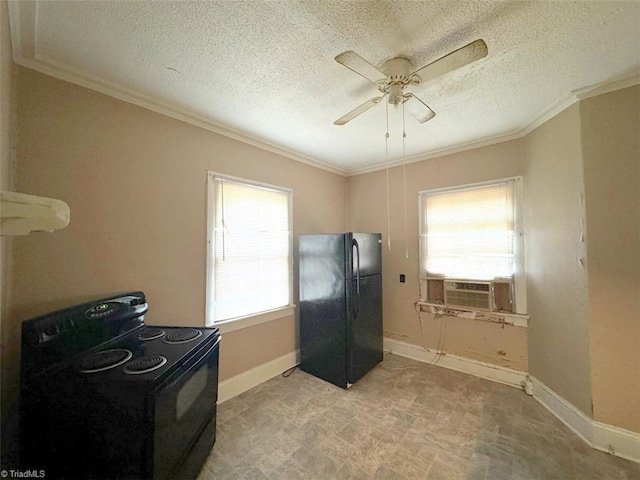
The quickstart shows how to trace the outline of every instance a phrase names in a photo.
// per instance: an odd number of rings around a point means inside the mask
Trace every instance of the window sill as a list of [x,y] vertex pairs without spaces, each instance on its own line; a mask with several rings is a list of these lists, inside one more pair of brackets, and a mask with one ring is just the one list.
[[296,305],[292,304],[284,307],[259,313],[213,323],[210,327],[215,327],[219,328],[221,334],[228,333],[243,329],[289,316],[294,314]]
[[528,324],[529,316],[525,314],[519,314],[500,312],[493,312],[478,310],[465,309],[419,301],[416,305],[418,312],[424,312],[451,316],[493,323],[510,325],[527,328]]

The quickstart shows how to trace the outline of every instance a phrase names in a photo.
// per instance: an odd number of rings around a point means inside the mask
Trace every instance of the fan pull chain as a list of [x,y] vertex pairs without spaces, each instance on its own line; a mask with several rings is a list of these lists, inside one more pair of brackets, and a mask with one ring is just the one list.
[[390,203],[389,180],[389,169],[387,166],[386,171],[386,183],[387,217],[387,245],[389,252],[391,249],[391,243],[390,220]]
[[403,192],[404,214],[404,225],[405,247],[405,258],[408,259],[409,257],[408,248],[407,241],[408,243],[407,228],[407,209],[406,186],[406,165],[403,164]]
[[[387,166],[386,171],[386,189],[387,211],[387,245],[389,252],[391,249],[391,242],[390,219],[390,202],[389,179],[389,169]],[[388,101],[385,101],[386,119],[385,147],[385,163],[388,164],[389,157],[388,154],[389,127]]]
[[[406,187],[406,171],[405,164],[403,164],[403,196],[404,218],[404,226],[405,248],[405,258],[408,259],[409,257],[407,242],[407,210]],[[403,100],[402,105],[402,122],[403,126],[402,145],[402,150],[403,158],[405,155],[405,141],[406,137],[405,120],[405,103]]]
[[389,158],[388,149],[388,141],[390,136],[389,131],[389,123],[388,106],[388,102],[386,101],[386,97],[386,95],[384,101],[385,99],[386,120],[386,124],[385,143],[385,163],[388,163]]
[[402,113],[403,129],[402,148],[403,158],[405,155],[405,139],[407,135],[406,136],[405,123],[405,103],[403,100],[402,105]]

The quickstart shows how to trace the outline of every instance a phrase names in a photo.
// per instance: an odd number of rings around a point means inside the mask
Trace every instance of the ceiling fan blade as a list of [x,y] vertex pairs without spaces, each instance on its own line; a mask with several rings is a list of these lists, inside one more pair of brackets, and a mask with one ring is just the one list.
[[488,52],[488,48],[484,40],[479,39],[446,55],[423,67],[415,71],[411,75],[417,75],[422,83],[454,70],[468,64],[480,59],[486,56]]
[[357,74],[374,83],[385,80],[387,76],[355,52],[353,51],[345,51],[335,57],[335,60]]
[[381,96],[379,97],[375,97],[362,104],[340,118],[338,120],[334,121],[334,125],[343,125],[369,109],[381,101],[385,96]]
[[430,120],[435,116],[435,112],[428,107],[425,103],[413,94],[409,93],[404,96],[405,100],[404,105],[410,115],[414,117],[419,123],[424,123]]

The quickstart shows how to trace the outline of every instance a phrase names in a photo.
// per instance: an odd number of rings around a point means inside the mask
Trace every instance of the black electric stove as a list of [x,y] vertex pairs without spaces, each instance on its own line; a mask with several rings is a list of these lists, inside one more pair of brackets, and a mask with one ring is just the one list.
[[145,478],[152,479],[195,478],[215,441],[215,428],[220,334],[216,328],[146,326],[144,319],[148,306],[143,292],[133,292],[86,303],[23,322],[21,392],[23,431],[22,467],[31,470],[44,470],[49,478]]

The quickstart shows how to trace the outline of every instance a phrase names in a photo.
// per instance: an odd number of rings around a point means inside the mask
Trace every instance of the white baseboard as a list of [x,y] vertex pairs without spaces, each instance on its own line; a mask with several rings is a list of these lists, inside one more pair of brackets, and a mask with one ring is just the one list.
[[383,340],[384,350],[394,354],[427,363],[433,364],[472,375],[501,383],[521,389],[526,379],[526,372],[523,372],[492,364],[450,354],[435,351],[424,347],[411,344],[385,337]]
[[590,418],[533,376],[529,378],[533,384],[533,396],[537,400],[569,428],[593,448],[606,452],[625,459],[640,463],[640,433],[634,432],[596,421]]
[[525,381],[529,380],[533,386],[533,397],[569,428],[593,448],[636,462],[640,463],[640,434],[593,420],[587,416],[566,400],[537,379],[522,372],[450,354],[442,354],[434,350],[384,337],[384,350],[397,355],[455,370],[516,387],[521,388]]
[[591,419],[578,409],[544,384],[534,377],[529,377],[533,385],[533,397],[553,414],[563,423],[586,442],[593,446],[591,441],[592,435],[592,430]]
[[218,392],[218,404],[219,404],[244,392],[274,377],[299,364],[299,351],[296,350],[230,378],[219,383]]

